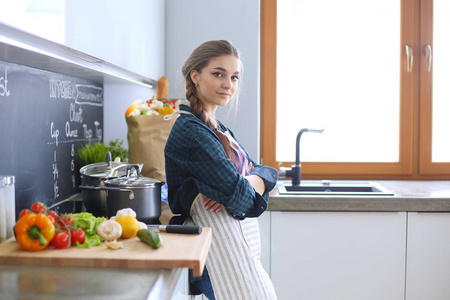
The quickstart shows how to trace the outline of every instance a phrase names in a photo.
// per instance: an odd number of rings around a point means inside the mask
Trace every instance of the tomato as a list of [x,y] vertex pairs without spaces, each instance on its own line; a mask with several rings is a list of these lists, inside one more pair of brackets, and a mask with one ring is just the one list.
[[58,217],[55,218],[57,226],[64,230],[66,226],[71,227],[69,226],[73,224],[73,217],[67,214],[63,214]]
[[57,212],[53,210],[49,210],[48,212],[47,210],[47,215],[49,216],[53,216],[55,220],[58,218],[58,214]]
[[175,101],[177,100],[163,100],[163,103],[168,105],[174,109],[175,109]]
[[71,245],[73,245],[77,242],[81,244],[83,244],[85,240],[85,233],[82,229],[78,229],[72,228],[70,229],[71,239]]
[[71,215],[65,214],[64,213],[63,218],[64,222],[68,225],[72,225],[73,223],[73,219]]
[[44,212],[46,211],[46,208],[44,204],[40,202],[35,202],[31,207],[31,211],[35,213]]
[[67,232],[57,232],[50,243],[57,249],[61,249],[65,248],[69,246],[69,236]]
[[55,218],[53,216],[49,215],[46,216],[50,219],[50,220],[53,225],[55,225]]
[[32,211],[28,209],[22,209],[20,213],[19,214],[19,219],[25,215],[32,213]]

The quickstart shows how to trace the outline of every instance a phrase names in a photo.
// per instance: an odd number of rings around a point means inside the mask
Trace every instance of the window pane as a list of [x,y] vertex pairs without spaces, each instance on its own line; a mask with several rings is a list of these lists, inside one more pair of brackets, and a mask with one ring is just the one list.
[[376,162],[397,162],[399,158],[399,133],[400,1],[385,0],[375,1],[345,0],[341,1],[329,0],[316,1],[310,0],[278,0],[277,15],[277,157],[277,161],[293,161],[295,157],[295,141],[298,131],[303,128],[326,129],[323,134],[306,133],[302,136],[301,161]]
[[448,31],[450,27],[450,4],[448,0],[434,0],[433,27],[433,46],[432,61],[433,83],[432,92],[433,98],[432,149],[432,162],[450,162],[450,137],[449,133],[450,127],[450,120],[449,116],[450,108],[450,86],[447,81],[450,75],[450,39]]

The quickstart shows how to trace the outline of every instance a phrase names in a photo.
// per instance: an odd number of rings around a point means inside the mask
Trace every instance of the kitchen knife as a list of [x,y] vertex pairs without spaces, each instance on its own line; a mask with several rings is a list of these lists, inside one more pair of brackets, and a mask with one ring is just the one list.
[[201,234],[202,230],[202,226],[195,226],[175,225],[147,225],[149,229],[157,229],[163,232],[171,233],[190,234]]

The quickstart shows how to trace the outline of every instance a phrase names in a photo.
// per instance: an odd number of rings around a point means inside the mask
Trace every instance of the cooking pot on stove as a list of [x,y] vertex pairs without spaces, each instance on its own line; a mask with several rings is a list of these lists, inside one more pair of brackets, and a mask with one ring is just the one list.
[[[80,169],[81,181],[81,186],[104,187],[104,182],[107,180],[127,175],[127,167],[132,164],[127,163],[111,161],[109,152],[109,154],[106,162],[91,164],[85,166]],[[83,203],[87,211],[98,217],[106,216],[106,192],[101,190],[82,189],[81,192]]]
[[[140,221],[149,224],[154,223],[158,223],[161,212],[161,188],[164,183],[160,181],[146,177],[140,176],[139,165],[129,165],[126,169],[126,176],[109,179],[104,181],[104,187],[88,186],[80,186],[81,190],[100,191],[106,191],[106,215],[108,218],[116,215],[117,211],[124,208],[132,208],[136,213],[136,218]],[[133,169],[136,171],[133,176]]]

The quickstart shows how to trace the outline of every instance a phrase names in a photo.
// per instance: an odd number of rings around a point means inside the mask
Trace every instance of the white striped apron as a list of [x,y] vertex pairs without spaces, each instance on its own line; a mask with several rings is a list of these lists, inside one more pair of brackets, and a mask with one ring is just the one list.
[[211,281],[216,300],[268,300],[277,299],[273,285],[268,275],[263,268],[260,260],[261,248],[259,226],[256,218],[247,218],[241,221],[233,218],[225,209],[219,212],[212,212],[205,209],[203,203],[205,196],[200,193],[194,201],[191,210],[191,219],[195,225],[212,228],[213,237],[211,247],[206,261],[206,265]]

